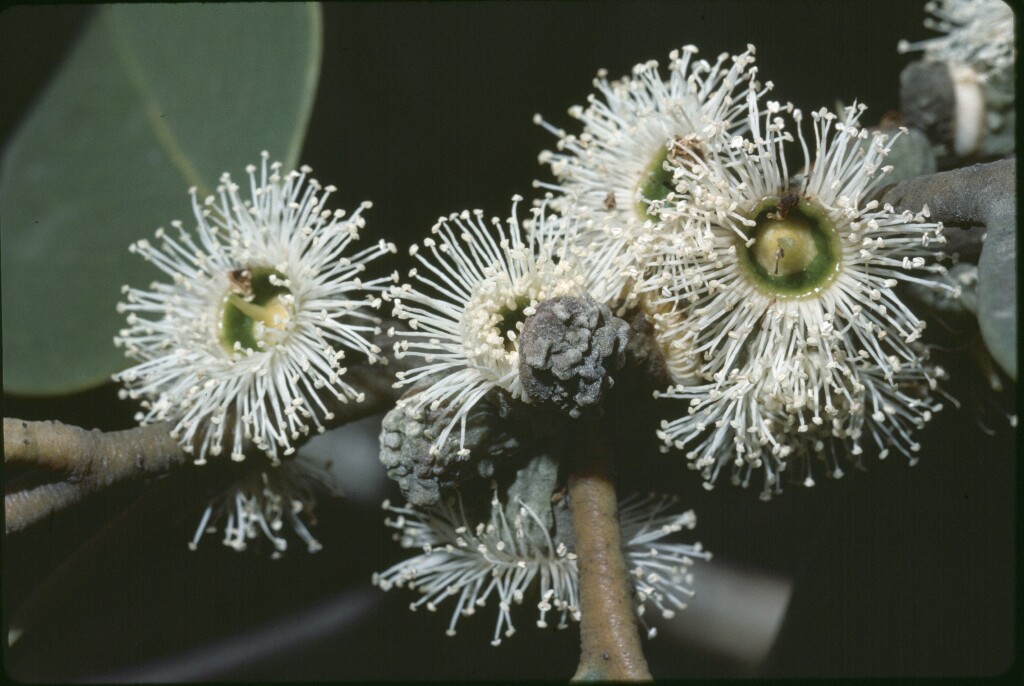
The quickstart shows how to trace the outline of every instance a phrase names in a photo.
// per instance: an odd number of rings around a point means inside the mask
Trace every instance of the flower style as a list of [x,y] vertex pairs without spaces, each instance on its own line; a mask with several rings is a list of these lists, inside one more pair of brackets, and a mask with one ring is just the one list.
[[286,521],[306,545],[309,553],[322,550],[322,545],[313,537],[302,518],[304,514],[310,524],[315,524],[313,510],[316,504],[316,492],[325,490],[332,495],[340,495],[330,475],[325,469],[301,457],[297,457],[279,464],[253,468],[206,507],[188,548],[195,551],[203,534],[216,533],[218,523],[223,522],[223,544],[237,551],[245,551],[249,541],[258,538],[261,532],[272,544],[275,549],[271,556],[277,560],[287,548],[287,540],[282,534]]
[[939,32],[943,35],[912,43],[904,40],[898,44],[899,53],[923,50],[927,59],[967,66],[983,74],[1012,67],[1015,59],[1015,41],[1014,14],[1012,8],[1002,0],[932,0],[924,6],[935,18],[925,18],[925,26]]
[[[670,340],[679,340],[697,358],[703,385],[678,385],[659,395],[690,400],[689,415],[663,424],[659,435],[666,445],[684,449],[711,487],[723,465],[733,464],[735,481],[748,483],[751,469],[765,467],[764,498],[777,491],[787,456],[804,457],[834,449],[829,436],[846,444],[851,455],[860,455],[864,438],[871,436],[883,450],[894,449],[909,455],[920,448],[910,434],[942,406],[926,397],[943,372],[926,364],[927,353],[915,344],[925,326],[892,291],[901,282],[944,288],[913,273],[944,273],[945,267],[928,262],[935,254],[929,245],[944,243],[941,224],[926,223],[927,211],[898,213],[865,199],[887,169],[880,166],[892,142],[879,132],[871,136],[856,125],[864,106],[848,108],[842,121],[825,110],[813,113],[816,149],[812,155],[798,130],[808,172],[792,179],[786,166],[784,144],[793,140],[778,114],[785,109],[800,123],[800,111],[770,101],[762,118],[756,97],[749,97],[751,138],[722,139],[716,155],[692,157],[675,167],[674,178],[690,198],[664,210],[686,228],[658,236],[659,258],[640,289],[677,314],[676,322],[661,333]],[[832,475],[842,474],[832,458]]]
[[[557,628],[566,628],[568,619],[580,619],[578,567],[571,538],[549,533],[538,514],[520,500],[518,512],[510,523],[495,492],[488,521],[474,526],[464,511],[462,501],[444,502],[428,510],[393,506],[385,501],[384,508],[398,516],[385,523],[399,532],[394,536],[405,549],[419,549],[423,552],[374,576],[373,582],[385,591],[406,585],[423,596],[409,607],[414,610],[425,605],[431,612],[448,596],[458,596],[447,633],[454,636],[459,617],[473,615],[494,594],[498,598],[499,612],[491,644],[496,646],[515,632],[511,614],[511,604],[521,604],[537,578],[537,627],[548,627],[547,612],[560,612]],[[711,559],[699,544],[689,545],[661,541],[684,528],[692,530],[697,522],[693,512],[664,514],[676,504],[676,498],[652,496],[633,496],[620,502],[620,522],[639,617],[644,626],[645,607],[651,605],[667,619],[686,606],[686,600],[693,595],[691,567],[695,559]],[[649,627],[649,638],[657,633]]]
[[359,276],[372,259],[396,249],[383,241],[350,255],[344,254],[366,223],[361,214],[371,203],[363,203],[350,217],[324,208],[335,188],[308,178],[308,166],[281,177],[279,163],[270,164],[264,151],[260,168],[248,167],[251,198],[243,200],[228,174],[223,175],[215,195],[200,203],[195,188],[190,190],[197,227],[193,237],[176,220],[177,239],[158,229],[159,248],[144,239],[130,247],[171,278],[171,283],[152,283],[150,291],[125,287],[126,301],[118,305],[119,312],[127,312],[127,326],[114,341],[140,363],[113,376],[126,385],[121,397],[144,398],[138,422],[174,422],[172,433],[186,452],[197,452],[196,464],[221,453],[226,442],[233,460],[244,460],[244,440],[249,439],[275,462],[296,450],[291,443],[332,417],[326,397],[343,402],[362,400],[362,394],[343,380],[345,369],[339,364],[350,350],[377,361],[380,349],[368,340],[379,320],[369,311],[379,306],[382,278],[363,282]]
[[515,398],[523,398],[519,375],[519,334],[525,320],[540,302],[557,296],[593,293],[601,299],[604,280],[599,277],[609,266],[599,260],[581,259],[569,241],[577,229],[574,215],[546,215],[544,206],[533,209],[533,224],[526,238],[515,213],[520,197],[515,195],[506,228],[496,217],[492,221],[494,237],[484,222],[482,211],[464,212],[441,219],[431,230],[435,237],[424,240],[425,252],[415,245],[410,250],[422,266],[408,273],[420,286],[406,283],[392,287],[388,297],[394,301],[394,316],[409,321],[410,331],[394,332],[396,357],[413,356],[423,358],[423,365],[398,373],[398,385],[422,384],[422,390],[405,401],[415,412],[427,405],[432,411],[444,406],[450,411],[448,425],[439,433],[431,449],[435,454],[457,424],[460,428],[460,451],[465,451],[466,416],[470,409],[487,393],[498,387]]
[[[574,106],[568,114],[583,123],[583,131],[577,137],[555,127],[537,115],[535,121],[559,138],[556,151],[542,151],[538,161],[551,167],[557,183],[534,182],[538,186],[562,193],[552,205],[561,212],[574,203],[580,213],[596,222],[577,238],[591,249],[629,257],[631,245],[638,240],[637,225],[659,220],[658,211],[672,187],[670,162],[686,149],[703,150],[707,140],[723,133],[741,133],[745,126],[745,96],[753,92],[762,94],[773,86],[770,82],[763,86],[755,80],[754,47],[734,57],[723,52],[713,64],[703,60],[692,61],[698,49],[691,44],[671,53],[668,80],[662,80],[656,60],[636,65],[630,76],[610,83],[603,69],[593,82],[600,95],[590,95],[587,107]],[[633,275],[629,270],[619,269],[616,276],[617,295]]]

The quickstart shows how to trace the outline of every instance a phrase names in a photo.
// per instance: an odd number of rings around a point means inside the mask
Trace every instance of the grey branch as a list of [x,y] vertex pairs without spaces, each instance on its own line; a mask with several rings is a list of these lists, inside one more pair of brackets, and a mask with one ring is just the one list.
[[122,480],[162,472],[185,462],[185,454],[175,440],[170,438],[168,424],[159,424],[122,431],[110,432],[92,431],[51,421],[35,422],[4,418],[4,460],[8,463],[19,462],[42,466],[65,474],[64,480],[5,495],[6,532],[17,531],[81,500],[85,495]]
[[[62,474],[62,480],[25,490],[5,494],[6,532],[11,533],[22,529],[78,502],[87,495],[117,482],[164,472],[187,462],[190,458],[170,435],[171,424],[163,423],[112,432],[89,430],[52,421],[34,422],[4,418],[4,461],[37,465]],[[349,368],[344,380],[365,394],[364,402],[341,403],[328,396],[323,399],[334,416],[329,425],[335,427],[389,409],[399,394],[392,386],[394,366],[355,364]]]
[[1016,206],[1016,167],[1014,158],[983,164],[978,164],[906,180],[883,188],[879,194],[880,202],[892,204],[896,210],[918,211],[927,204],[932,218],[952,227],[967,228],[981,225],[991,228],[993,224],[1013,228]]
[[[1010,377],[1016,380],[1016,167],[1015,158],[984,164],[980,164],[903,181],[880,190],[879,201],[893,205],[895,209],[917,212],[927,204],[933,218],[947,225],[971,231],[970,235],[980,241],[985,236],[980,249],[978,290],[979,302],[978,318],[983,338],[993,356]],[[976,227],[983,227],[983,233]]]

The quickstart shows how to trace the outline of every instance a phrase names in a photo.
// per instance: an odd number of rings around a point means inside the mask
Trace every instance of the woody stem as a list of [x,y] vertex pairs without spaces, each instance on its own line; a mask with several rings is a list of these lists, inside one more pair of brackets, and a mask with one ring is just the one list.
[[581,620],[581,658],[574,680],[652,681],[641,646],[639,631],[623,548],[608,440],[595,426],[577,433],[579,447],[569,479],[569,499],[579,565]]

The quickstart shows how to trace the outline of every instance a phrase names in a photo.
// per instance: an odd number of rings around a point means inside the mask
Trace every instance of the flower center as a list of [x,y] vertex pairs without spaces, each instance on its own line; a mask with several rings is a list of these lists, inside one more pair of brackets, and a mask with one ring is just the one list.
[[260,351],[281,342],[286,327],[294,312],[294,299],[290,291],[285,285],[286,279],[280,272],[266,267],[249,268],[230,272],[231,287],[222,300],[221,328],[220,337],[222,345],[230,352],[241,350]]
[[657,214],[650,211],[650,201],[662,200],[675,189],[671,167],[691,163],[696,159],[701,159],[700,144],[695,136],[673,136],[655,155],[645,169],[637,185],[641,198],[637,203],[635,209],[640,219],[658,219]]
[[815,295],[832,282],[840,270],[840,251],[837,233],[824,211],[793,194],[786,194],[781,197],[764,201],[757,206],[752,214],[755,224],[750,235],[754,242],[748,247],[744,241],[737,241],[737,251],[741,266],[759,289],[775,297],[786,298],[802,298]]
[[672,181],[672,172],[664,168],[670,152],[667,147],[663,147],[653,158],[642,174],[637,186],[641,199],[636,203],[635,210],[641,220],[650,219],[657,219],[657,215],[651,212],[649,205],[651,201],[664,199],[674,188]]
[[505,365],[516,365],[518,357],[518,340],[521,326],[530,312],[530,305],[536,301],[541,289],[539,284],[531,283],[528,278],[522,278],[514,284],[505,274],[489,278],[477,284],[474,294],[463,311],[463,341],[467,357],[474,365],[482,367],[500,367],[505,372]]
[[528,298],[520,297],[515,300],[514,307],[503,307],[498,312],[498,320],[494,328],[504,341],[505,351],[510,352],[515,350],[522,325],[527,317],[525,311],[532,301]]

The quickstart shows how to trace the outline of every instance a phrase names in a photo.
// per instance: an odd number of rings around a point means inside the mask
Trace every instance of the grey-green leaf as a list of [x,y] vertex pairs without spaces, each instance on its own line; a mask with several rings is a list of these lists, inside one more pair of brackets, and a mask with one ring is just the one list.
[[321,56],[321,18],[318,4],[246,4],[118,5],[101,7],[48,88],[7,145],[0,169],[0,230],[3,300],[3,367],[5,392],[39,395],[66,393],[100,384],[129,363],[111,341],[125,321],[115,310],[123,283],[144,288],[160,274],[145,261],[127,251],[129,244],[177,218],[192,223],[187,188],[197,186],[202,194],[212,192],[224,170],[236,177],[266,149],[288,167],[296,164],[314,98]]

